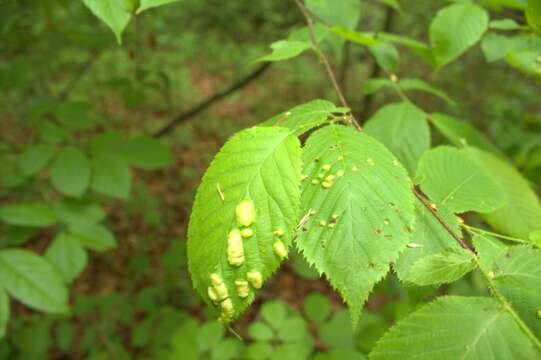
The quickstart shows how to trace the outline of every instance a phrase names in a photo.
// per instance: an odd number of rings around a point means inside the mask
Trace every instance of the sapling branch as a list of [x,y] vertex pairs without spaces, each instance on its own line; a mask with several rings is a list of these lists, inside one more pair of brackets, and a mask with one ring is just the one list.
[[[305,18],[313,47],[318,54],[322,62],[328,76],[334,88],[340,102],[342,106],[346,107],[351,109],[347,102],[339,85],[337,81],[333,70],[326,56],[322,50],[317,39],[313,26],[313,21],[311,15],[307,10],[300,0],[292,0],[294,1]],[[350,121],[351,125],[357,129],[358,131],[362,131],[362,128],[357,121],[352,113],[350,111]]]
[[[429,211],[429,212],[459,245],[469,252],[487,281],[489,289],[494,296],[501,304],[505,311],[509,313],[517,325],[541,352],[541,342],[522,320],[512,307],[510,302],[499,292],[491,276],[481,268],[479,258],[472,247],[458,234],[451,227],[439,214],[436,206],[425,197],[420,190],[414,187],[412,190],[414,194]],[[344,106],[349,108],[346,100],[344,97],[335,75],[325,55],[322,51],[317,40],[313,27],[313,21],[309,11],[305,7],[300,0],[293,0],[301,11],[306,20],[313,47],[319,55],[329,78],[338,96],[340,103]],[[350,124],[355,127],[358,131],[362,131],[362,128],[352,114],[350,120]],[[409,101],[407,97],[396,84],[395,88],[404,101]],[[310,212],[309,213],[304,216],[309,216]]]

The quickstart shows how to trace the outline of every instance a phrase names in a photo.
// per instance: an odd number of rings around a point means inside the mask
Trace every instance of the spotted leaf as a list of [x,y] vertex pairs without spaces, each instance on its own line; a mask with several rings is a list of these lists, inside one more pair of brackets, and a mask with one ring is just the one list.
[[353,323],[358,319],[363,305],[374,285],[388,273],[390,263],[395,261],[410,240],[414,219],[414,198],[411,190],[412,184],[405,169],[383,145],[371,137],[344,126],[331,125],[319,130],[308,139],[303,153],[304,175],[301,203],[302,213],[311,214],[300,231],[297,244],[307,260],[321,273],[325,273],[330,282],[341,294],[350,307]]
[[237,317],[254,300],[254,293],[279,265],[282,258],[276,254],[273,245],[278,239],[284,244],[284,251],[291,243],[299,211],[300,193],[300,173],[301,159],[299,142],[289,129],[281,127],[263,127],[244,130],[232,137],[217,154],[205,174],[198,190],[190,219],[188,234],[188,250],[189,264],[194,286],[206,301],[221,307],[222,319],[227,322]]

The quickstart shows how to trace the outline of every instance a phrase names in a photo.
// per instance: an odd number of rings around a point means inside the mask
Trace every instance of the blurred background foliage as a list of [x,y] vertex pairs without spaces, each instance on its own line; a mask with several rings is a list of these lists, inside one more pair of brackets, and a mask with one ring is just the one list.
[[[316,57],[307,54],[289,62],[275,64],[260,77],[222,101],[181,123],[158,140],[152,135],[175,117],[251,72],[257,65],[254,61],[268,52],[269,44],[302,27],[304,21],[292,1],[214,0],[183,0],[139,14],[127,27],[120,47],[112,33],[77,0],[5,0],[0,3],[0,203],[53,204],[52,221],[38,226],[10,221],[0,224],[0,249],[21,246],[56,262],[50,243],[59,237],[85,239],[84,250],[78,250],[77,270],[61,274],[70,285],[70,314],[46,315],[11,301],[11,320],[0,344],[0,359],[363,359],[389,325],[439,294],[479,294],[485,291],[474,273],[450,287],[403,288],[392,274],[382,282],[371,296],[357,328],[352,330],[348,313],[337,294],[296,254],[267,284],[247,314],[229,330],[217,323],[212,309],[207,309],[193,291],[187,270],[185,232],[194,191],[212,156],[232,133],[313,98],[335,98]],[[420,78],[445,91],[454,104],[420,91],[410,95],[424,110],[447,112],[469,122],[492,139],[538,189],[541,181],[541,108],[539,83],[502,62],[488,63],[479,46],[437,73],[409,52],[402,52],[393,72],[400,78]],[[355,114],[364,122],[384,104],[397,99],[391,90],[367,95],[362,86],[369,78],[388,77],[391,72],[377,66],[365,47],[325,45]],[[385,30],[427,42],[428,23],[445,1],[403,0],[397,10],[394,1],[363,1],[358,29],[374,31]],[[524,13],[488,0],[483,2],[492,8],[491,18],[510,16],[525,24]],[[70,156],[82,156],[89,166],[70,168]],[[93,215],[92,231],[84,231]],[[65,177],[70,170],[78,175]],[[108,175],[118,169],[114,178]]]

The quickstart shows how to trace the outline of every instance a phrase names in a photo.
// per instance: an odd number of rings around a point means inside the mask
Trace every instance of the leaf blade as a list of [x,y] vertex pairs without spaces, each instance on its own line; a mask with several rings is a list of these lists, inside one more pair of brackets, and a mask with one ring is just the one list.
[[[353,322],[357,321],[363,304],[372,288],[388,271],[389,263],[394,261],[409,241],[414,218],[413,199],[411,184],[406,171],[383,145],[367,135],[359,133],[349,127],[330,125],[315,132],[308,140],[304,148],[303,161],[308,177],[304,184],[301,202],[303,215],[311,209],[317,211],[306,224],[307,231],[300,231],[297,242],[298,247],[310,264],[314,264],[320,273],[325,273],[333,286],[338,289],[342,296],[349,305]],[[335,183],[327,189],[320,190],[319,178],[320,170],[329,163],[329,173],[336,177]],[[367,269],[360,277],[350,270],[354,269]],[[319,181],[312,185],[311,180]],[[343,171],[342,177],[338,172]]]

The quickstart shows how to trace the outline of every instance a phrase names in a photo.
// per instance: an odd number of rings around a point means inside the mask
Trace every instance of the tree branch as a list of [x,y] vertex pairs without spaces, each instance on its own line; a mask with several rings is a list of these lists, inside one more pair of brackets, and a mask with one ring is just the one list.
[[435,207],[417,188],[413,188],[413,193],[429,211],[451,236],[464,248],[468,250],[473,251],[473,249],[465,242],[463,238],[456,234],[449,224],[447,224],[437,211]]
[[[317,52],[323,64],[327,74],[334,88],[340,102],[342,106],[346,107],[351,109],[346,100],[336,79],[336,77],[325,54],[322,51],[317,39],[313,26],[313,21],[310,13],[305,7],[300,0],[293,0],[303,15],[306,21],[312,44],[314,48]],[[362,131],[362,128],[357,121],[352,113],[350,111],[350,122],[358,131]]]
[[70,81],[66,85],[63,90],[59,93],[57,98],[60,100],[66,100],[73,89],[86,72],[90,69],[97,59],[100,53],[94,51],[89,58],[75,71],[74,75]]
[[196,115],[205,110],[216,102],[222,100],[238,90],[240,90],[251,82],[259,77],[273,64],[267,61],[245,77],[234,83],[203,101],[199,103],[192,108],[178,115],[153,134],[156,137],[161,137],[171,132],[174,128]]

